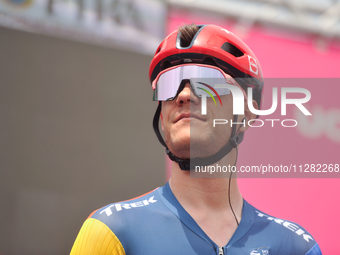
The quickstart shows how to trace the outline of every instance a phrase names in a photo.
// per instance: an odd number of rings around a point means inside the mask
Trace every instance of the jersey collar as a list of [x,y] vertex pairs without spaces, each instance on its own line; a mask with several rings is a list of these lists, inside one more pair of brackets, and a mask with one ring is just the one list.
[[[192,231],[206,241],[218,249],[218,247],[200,227],[186,210],[182,206],[172,192],[168,182],[163,187],[159,188],[158,191],[164,204],[168,207],[170,211],[172,211],[180,221]],[[238,227],[232,237],[224,248],[229,249],[236,242],[244,236],[250,229],[254,222],[254,208],[243,199],[242,218]]]

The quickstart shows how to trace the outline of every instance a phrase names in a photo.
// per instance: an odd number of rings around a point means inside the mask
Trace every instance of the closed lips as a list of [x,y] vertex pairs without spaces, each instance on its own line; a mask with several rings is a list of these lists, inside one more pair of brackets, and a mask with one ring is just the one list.
[[175,120],[175,123],[184,118],[195,118],[201,120],[205,120],[200,117],[194,114],[186,113],[182,113],[184,114],[180,114],[179,117],[178,116]]

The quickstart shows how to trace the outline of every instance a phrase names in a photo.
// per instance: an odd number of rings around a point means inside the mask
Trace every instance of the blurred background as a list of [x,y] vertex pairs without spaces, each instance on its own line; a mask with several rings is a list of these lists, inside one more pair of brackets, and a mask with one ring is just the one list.
[[[338,102],[340,70],[340,1],[324,0],[186,0],[0,0],[0,226],[0,255],[53,255],[68,254],[83,222],[92,211],[107,204],[135,197],[164,184],[169,176],[169,163],[153,132],[151,123],[157,103],[152,101],[152,92],[148,79],[148,66],[159,43],[166,35],[183,23],[216,24],[232,31],[244,40],[257,56],[266,78],[322,78],[310,85],[312,91],[311,109],[313,116],[302,121],[303,125],[284,134],[268,127],[249,131],[240,149],[239,165],[260,164],[269,158],[277,165],[300,163],[339,164],[340,134],[340,106]],[[240,178],[239,183],[244,198],[256,207],[277,217],[297,222],[306,228],[319,243],[324,254],[338,254],[336,242],[337,230],[340,226],[338,198],[340,193],[339,178],[294,178],[276,179]],[[296,116],[296,112],[289,110],[285,119]]]

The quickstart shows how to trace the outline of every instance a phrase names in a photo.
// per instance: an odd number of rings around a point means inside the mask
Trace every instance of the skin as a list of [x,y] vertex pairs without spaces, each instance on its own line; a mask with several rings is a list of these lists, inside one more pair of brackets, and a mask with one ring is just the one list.
[[[216,153],[228,142],[232,131],[230,124],[213,126],[213,119],[220,118],[229,120],[233,119],[232,110],[232,94],[221,96],[222,105],[215,106],[212,99],[208,97],[207,104],[207,115],[200,115],[201,99],[194,94],[191,90],[190,84],[188,82],[184,88],[173,101],[162,102],[161,123],[165,138],[166,143],[171,152],[178,157],[185,158],[207,157]],[[190,178],[190,172],[181,170],[176,162],[172,162],[172,168],[171,177],[169,181],[172,191],[177,199],[183,207],[193,218],[208,236],[220,247],[226,245],[237,228],[237,224],[228,202],[229,190],[229,178]],[[236,178],[231,178],[230,195],[232,207],[239,222],[242,217],[242,213],[243,199],[238,187]],[[216,163],[222,165],[234,165],[236,158],[236,149],[233,149],[229,154]],[[257,118],[249,110],[245,101],[245,115],[238,116],[239,123],[244,117],[248,120]],[[237,125],[238,132],[245,132],[249,126]],[[183,118],[180,118],[181,114],[186,114]],[[256,102],[254,101],[254,107],[257,108]],[[194,116],[188,116],[191,112]]]

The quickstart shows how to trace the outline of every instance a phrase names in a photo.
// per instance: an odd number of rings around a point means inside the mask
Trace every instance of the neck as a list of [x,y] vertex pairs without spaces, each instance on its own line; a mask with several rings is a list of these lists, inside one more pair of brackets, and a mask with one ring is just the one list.
[[[173,193],[185,209],[189,208],[197,210],[212,211],[217,211],[230,210],[229,197],[234,212],[240,221],[242,211],[243,201],[241,194],[238,187],[235,173],[233,173],[233,178],[229,179],[230,174],[222,176],[225,178],[199,178],[201,176],[196,175],[197,178],[190,177],[190,171],[185,171],[181,170],[176,162],[172,162],[172,174],[169,183]],[[228,155],[215,164],[222,166],[235,165],[236,151],[234,148]],[[208,176],[206,174],[202,177]]]

